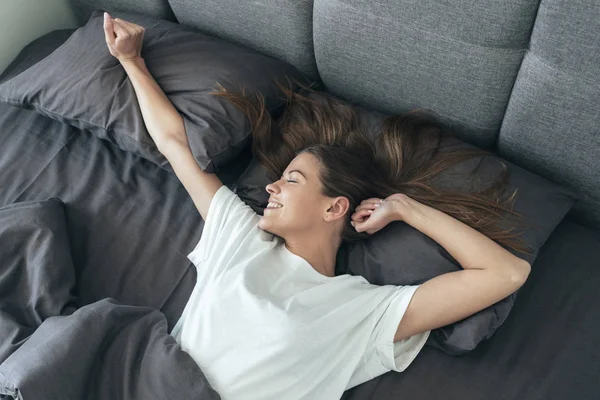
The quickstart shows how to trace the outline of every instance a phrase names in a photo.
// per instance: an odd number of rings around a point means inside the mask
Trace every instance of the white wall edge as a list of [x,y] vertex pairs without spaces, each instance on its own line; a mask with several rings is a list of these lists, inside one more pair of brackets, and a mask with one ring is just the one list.
[[67,0],[0,0],[0,71],[3,71],[25,46],[35,39],[51,31],[61,29],[74,28],[78,26],[75,16]]

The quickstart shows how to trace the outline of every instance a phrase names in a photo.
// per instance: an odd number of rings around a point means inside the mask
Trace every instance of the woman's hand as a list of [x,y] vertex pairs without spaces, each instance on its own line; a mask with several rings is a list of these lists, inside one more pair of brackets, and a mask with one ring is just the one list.
[[376,198],[372,198],[362,201],[351,217],[351,223],[357,232],[365,232],[372,234],[382,229],[390,223],[394,221],[400,221],[404,220],[404,216],[412,209],[411,203],[412,199],[403,194],[395,194],[388,197],[384,200]]
[[104,31],[107,45],[112,56],[116,57],[121,62],[134,60],[141,57],[142,43],[145,29],[141,26],[126,21],[118,18],[113,19],[106,11],[104,14]]

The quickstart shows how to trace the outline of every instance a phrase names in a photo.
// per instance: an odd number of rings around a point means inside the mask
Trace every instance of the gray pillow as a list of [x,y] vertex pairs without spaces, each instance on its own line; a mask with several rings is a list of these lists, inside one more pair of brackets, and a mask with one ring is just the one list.
[[[112,15],[146,27],[143,44],[142,54],[151,73],[174,105],[182,115],[192,151],[201,168],[215,171],[234,157],[247,145],[250,129],[246,118],[237,108],[224,99],[208,94],[220,84],[232,92],[242,88],[249,94],[259,92],[263,94],[269,109],[276,108],[281,101],[275,81],[285,83],[290,78],[302,79],[301,74],[289,64],[243,48],[176,23],[132,13],[116,12]],[[123,149],[137,154],[171,171],[166,159],[157,149],[145,126],[133,87],[118,60],[111,56],[106,45],[103,32],[103,12],[99,10],[94,12],[87,24],[74,32],[66,42],[47,57],[26,70],[0,84],[0,100],[12,105],[35,110],[52,118],[93,132],[101,138],[109,140]]]
[[25,46],[17,56],[0,75],[0,82],[10,79],[16,76],[45,58],[66,41],[76,29],[64,29],[50,32],[34,40]]
[[[444,248],[424,234],[405,223],[400,222],[392,224],[365,240],[349,245],[343,245],[338,254],[336,274],[346,273],[363,276],[373,284],[413,285],[422,283],[436,276],[461,269],[460,265]],[[509,170],[508,192],[519,188],[513,209],[523,215],[525,222],[534,225],[520,236],[532,249],[531,255],[510,251],[533,264],[539,250],[555,228],[573,205],[575,193],[513,164],[503,159]],[[474,349],[481,341],[491,337],[496,330],[506,319],[518,294],[514,293],[501,301],[461,321],[432,331],[428,344],[451,354],[460,354]],[[435,181],[438,187],[457,189],[478,188],[477,184],[486,182],[500,172],[499,164],[488,156],[471,159],[443,172]],[[236,184],[236,193],[261,216],[269,197],[264,188],[270,182],[266,169],[254,158]],[[385,115],[357,106],[359,119],[372,139],[377,136]],[[442,142],[444,147],[476,147],[453,138],[445,138]],[[318,101],[323,101],[324,97],[317,92],[309,96]]]

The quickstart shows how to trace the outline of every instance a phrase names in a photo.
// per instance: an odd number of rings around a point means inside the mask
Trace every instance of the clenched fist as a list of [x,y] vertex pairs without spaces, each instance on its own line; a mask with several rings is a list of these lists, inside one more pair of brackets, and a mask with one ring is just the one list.
[[412,212],[414,200],[403,194],[394,194],[385,199],[372,198],[362,201],[351,217],[351,223],[357,232],[364,232],[372,234],[382,229],[390,223],[396,221],[402,221],[408,213]]
[[137,59],[141,57],[142,43],[145,29],[141,26],[118,18],[112,18],[106,11],[104,14],[104,31],[107,45],[111,54],[121,62]]

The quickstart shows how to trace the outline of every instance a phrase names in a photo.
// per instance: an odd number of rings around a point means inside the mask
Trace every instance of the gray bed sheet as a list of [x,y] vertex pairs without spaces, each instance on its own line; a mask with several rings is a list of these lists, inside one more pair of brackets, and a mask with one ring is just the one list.
[[[179,317],[193,288],[196,278],[195,269],[186,256],[199,241],[204,223],[187,192],[176,176],[87,132],[79,130],[30,111],[0,103],[0,207],[18,202],[59,198],[64,202],[69,236],[72,240],[71,251],[76,274],[77,308],[109,297],[125,304],[151,307],[162,311],[166,316],[170,331]],[[218,174],[230,187],[249,160],[249,154],[239,156],[235,164]]]

